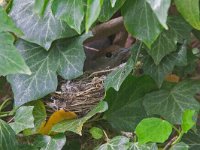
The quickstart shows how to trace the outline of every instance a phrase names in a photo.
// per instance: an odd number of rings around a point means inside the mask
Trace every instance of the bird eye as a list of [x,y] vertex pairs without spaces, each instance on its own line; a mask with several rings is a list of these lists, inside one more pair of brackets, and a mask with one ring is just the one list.
[[105,56],[108,58],[111,58],[112,57],[112,53],[111,52],[107,52]]

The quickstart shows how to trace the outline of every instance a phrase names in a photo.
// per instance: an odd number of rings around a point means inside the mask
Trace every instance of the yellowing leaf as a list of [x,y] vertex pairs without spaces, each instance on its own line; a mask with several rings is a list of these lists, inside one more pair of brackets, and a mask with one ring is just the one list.
[[180,81],[180,77],[174,74],[170,74],[166,76],[165,79],[166,81],[174,83],[178,83]]
[[70,120],[75,118],[78,116],[73,112],[66,112],[62,109],[60,110],[59,110],[55,112],[52,114],[47,122],[48,123],[44,122],[42,123],[41,127],[38,132],[38,133],[46,135],[50,133],[52,127],[56,124],[64,120]]

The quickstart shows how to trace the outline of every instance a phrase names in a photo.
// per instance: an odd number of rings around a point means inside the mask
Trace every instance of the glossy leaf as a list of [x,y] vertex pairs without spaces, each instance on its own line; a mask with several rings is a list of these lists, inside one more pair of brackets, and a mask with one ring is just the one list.
[[61,0],[63,1],[58,0],[54,0],[51,7],[52,7],[52,11],[56,18],[60,19],[66,22],[70,27],[74,29],[80,34],[81,32],[81,25],[84,18],[84,13],[85,15],[84,8],[84,1],[82,0]]
[[142,41],[150,48],[151,46],[158,37],[162,30],[162,28],[157,18],[149,5],[146,1],[147,0],[126,0],[126,1],[123,7],[122,8],[122,14],[124,18],[124,22],[125,26],[129,33],[130,33],[135,37]]
[[196,150],[200,149],[200,142],[199,144],[200,138],[200,128],[197,126],[198,127],[197,130],[197,131],[190,130],[188,133],[183,136],[182,141],[189,145],[189,150]]
[[45,11],[47,8],[47,6],[49,2],[49,0],[35,0],[34,5],[34,12],[38,14],[42,17],[43,16]]
[[[2,75],[4,76],[10,74],[14,74],[18,73],[23,74],[31,74],[31,72],[29,68],[26,64],[23,58],[18,51],[14,46],[13,44],[14,42],[14,37],[9,33],[4,32],[0,32],[0,76]],[[1,24],[0,26],[1,28]]]
[[43,102],[39,100],[38,100],[36,101],[35,101],[28,103],[28,106],[34,106],[33,110],[34,124],[35,125],[34,132],[37,132],[39,128],[40,128],[42,123],[46,120],[47,115],[46,113],[46,109]]
[[82,128],[84,124],[85,123],[92,117],[96,114],[99,113],[101,113],[107,110],[108,108],[108,106],[106,102],[102,101],[96,106],[96,107],[89,112],[86,116],[82,118],[69,121],[64,121],[55,125],[52,129],[52,131],[57,132],[61,132],[70,131],[76,133],[80,135],[82,135]]
[[145,144],[134,143],[130,143],[129,149],[127,150],[158,150],[158,148],[156,144],[155,143]]
[[88,32],[93,23],[96,21],[100,13],[102,5],[104,0],[87,0],[87,6],[86,17],[86,21],[85,28],[86,32]]
[[15,105],[21,105],[32,100],[39,99],[50,93],[55,91],[57,87],[57,76],[56,72],[64,78],[69,79],[75,78],[83,74],[83,66],[85,58],[85,55],[83,50],[82,43],[89,35],[84,35],[79,37],[78,37],[67,40],[65,39],[59,41],[53,46],[49,52],[46,51],[41,47],[35,44],[30,43],[22,40],[19,40],[16,45],[22,55],[26,61],[32,72],[31,76],[27,75],[12,75],[8,76],[8,80],[11,84],[14,95],[15,101]]
[[147,1],[150,5],[152,9],[156,15],[161,25],[166,29],[168,29],[167,23],[168,11],[169,8],[171,3],[171,0],[147,0]]
[[196,112],[195,110],[186,110],[183,114],[181,127],[182,127],[183,132],[186,133],[196,124],[196,120],[198,119],[195,118]]
[[39,135],[35,138],[34,145],[36,145],[36,146],[41,148],[41,150],[62,150],[63,147],[66,142],[66,138],[64,134],[57,134],[59,135],[49,136],[43,136]]
[[116,129],[120,131],[124,131],[131,132],[133,131],[140,120],[141,120],[146,117],[146,113],[142,104],[143,100],[143,96],[147,93],[152,91],[152,90],[156,89],[156,86],[153,80],[149,77],[148,76],[134,77],[130,75],[126,79],[123,83],[118,92],[111,88],[106,93],[106,97],[103,99],[108,102],[109,109],[105,113],[104,118]]
[[37,44],[42,46],[43,47],[48,50],[50,47],[53,41],[61,38],[74,36],[76,34],[67,24],[62,21],[55,18],[52,13],[50,7],[52,1],[49,2],[43,17],[41,17],[35,13],[34,13],[33,9],[34,5],[34,0],[15,0],[14,2],[13,0],[13,5],[11,11],[10,10],[10,15],[13,19],[18,27],[23,31],[24,35],[22,38],[29,41]]
[[172,125],[166,121],[158,118],[145,118],[147,119],[143,119],[137,126],[135,132],[138,138],[139,143],[144,144],[150,142],[163,143],[167,140],[170,135],[172,131]]
[[158,65],[160,62],[164,57],[165,56],[176,50],[177,39],[175,33],[173,31],[169,30],[170,31],[166,31],[162,32],[158,38],[152,46],[150,50],[149,48],[147,51],[151,56],[153,59],[156,65]]
[[168,25],[171,31],[175,33],[178,40],[178,42],[183,43],[183,41],[189,38],[190,36],[190,35],[192,28],[182,17],[183,16],[178,15],[180,16],[169,16],[168,19]]
[[10,123],[10,125],[15,132],[17,134],[22,131],[29,128],[34,128],[34,124],[33,109],[35,107],[31,106],[21,106],[16,112],[15,116],[14,117],[14,122]]
[[112,8],[113,7],[114,7],[117,1],[120,1],[118,0],[110,0]]
[[189,148],[190,147],[186,144],[182,142],[181,142],[179,143],[178,143],[172,146],[169,150],[188,150]]
[[94,149],[97,150],[127,150],[128,146],[129,140],[127,137],[121,136],[118,136],[114,137],[114,138],[110,140],[106,143]]
[[109,0],[104,0],[101,10],[100,14],[98,18],[99,21],[104,22],[109,20],[114,14],[115,13],[120,9],[125,2],[127,0],[117,0],[114,7],[113,8]]
[[93,138],[97,140],[102,138],[104,135],[103,130],[97,127],[92,127],[89,131]]
[[170,122],[174,124],[181,124],[182,120],[182,115],[185,110],[190,109],[194,110],[193,109],[198,111],[200,107],[199,103],[194,99],[194,95],[200,90],[200,83],[196,81],[190,81],[185,80],[187,81],[180,82],[175,86],[171,89],[161,89],[158,91],[156,91],[146,94],[144,98],[144,104],[145,108],[149,115],[154,114],[160,115]]
[[41,134],[47,135],[48,134],[49,134],[53,126],[58,123],[64,120],[71,120],[78,117],[77,116],[74,112],[64,112],[66,111],[62,109],[60,110],[59,110],[53,113],[45,124],[46,125],[42,126],[38,132]]
[[131,72],[133,70],[134,64],[135,63],[133,59],[131,57],[126,64],[124,64],[126,65],[115,70],[109,74],[108,75],[105,80],[104,83],[105,89],[107,90],[112,87],[113,88],[117,91],[119,90],[121,85],[126,78]]
[[179,11],[186,21],[188,21],[192,26],[198,30],[200,30],[200,17],[199,12],[200,14],[199,9],[199,0],[194,0],[190,1],[186,0],[175,0],[175,3],[178,11]]
[[7,31],[12,32],[19,36],[23,35],[23,33],[19,30],[21,29],[18,29],[15,25],[15,24],[12,19],[8,16],[5,10],[0,6],[0,19],[1,17],[0,26],[0,32]]
[[3,150],[12,150],[13,148],[17,148],[18,146],[18,144],[15,133],[12,129],[7,123],[0,119],[0,149]]

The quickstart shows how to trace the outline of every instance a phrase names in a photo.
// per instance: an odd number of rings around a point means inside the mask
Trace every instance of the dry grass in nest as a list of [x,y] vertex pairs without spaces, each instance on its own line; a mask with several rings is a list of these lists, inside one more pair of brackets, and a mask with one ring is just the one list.
[[74,80],[68,81],[63,81],[60,86],[60,90],[53,93],[51,98],[54,102],[49,102],[46,104],[52,108],[53,106],[54,108],[55,109],[61,109],[61,108],[67,111],[71,111],[76,113],[79,116],[83,116],[89,112],[94,106],[96,106],[99,101],[103,99],[105,92],[103,84],[105,79],[106,79],[107,74],[116,69],[117,68],[113,68],[113,69],[104,70],[92,73],[92,74],[85,73],[83,76]]

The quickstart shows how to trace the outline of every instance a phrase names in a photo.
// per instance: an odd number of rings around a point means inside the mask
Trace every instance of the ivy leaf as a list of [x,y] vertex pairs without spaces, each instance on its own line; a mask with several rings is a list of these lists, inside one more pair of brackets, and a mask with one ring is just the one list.
[[87,33],[94,22],[95,22],[99,15],[101,10],[102,5],[104,0],[87,0],[87,7],[86,16],[86,20],[85,29]]
[[66,142],[66,138],[64,134],[56,134],[58,135],[50,136],[45,136],[39,135],[35,138],[34,145],[36,145],[36,146],[41,148],[41,150],[61,150]]
[[199,103],[194,99],[194,96],[199,90],[200,83],[196,81],[188,80],[189,81],[185,80],[187,81],[180,82],[175,86],[171,89],[163,89],[146,94],[144,98],[144,103],[145,109],[148,113],[149,115],[154,114],[160,115],[170,122],[174,124],[181,124],[182,120],[182,115],[185,110],[190,109],[194,110],[193,109],[198,111],[200,107]]
[[[122,14],[124,18],[124,23],[127,30],[130,33],[135,37],[142,41],[150,48],[151,46],[158,37],[161,32],[162,29],[157,18],[151,9],[149,5],[146,1],[147,0],[126,0],[126,2],[122,8]],[[137,17],[137,21],[132,21],[136,19]]]
[[52,129],[52,131],[57,132],[61,132],[70,131],[76,133],[80,135],[82,135],[82,128],[85,122],[95,115],[95,114],[104,112],[105,111],[108,109],[108,106],[106,102],[102,101],[97,105],[97,106],[88,113],[85,117],[78,119],[68,121],[64,121],[55,125]]
[[10,150],[14,148],[17,148],[18,146],[18,145],[15,133],[12,129],[7,123],[0,119],[0,149],[5,150]]
[[152,9],[157,17],[162,26],[166,29],[168,29],[167,23],[168,11],[169,8],[171,3],[171,0],[158,0],[160,1],[154,0],[147,0],[147,1],[150,5]]
[[129,140],[127,137],[121,136],[118,136],[114,137],[114,138],[110,140],[106,143],[94,149],[97,150],[127,150],[128,146]]
[[[110,0],[111,6],[114,7],[117,1],[117,0]],[[119,1],[119,0],[118,1]]]
[[108,75],[105,80],[104,82],[104,86],[106,90],[107,90],[112,87],[113,88],[117,91],[119,91],[121,85],[126,78],[131,72],[133,69],[133,68],[135,61],[134,62],[133,58],[130,58],[125,65],[126,66],[120,67],[109,74]]
[[158,65],[163,58],[165,56],[176,50],[177,39],[175,34],[173,33],[175,32],[173,32],[169,30],[170,31],[166,31],[162,32],[158,38],[152,46],[151,49],[147,49],[147,51],[151,56],[153,59],[156,65]]
[[190,147],[186,144],[182,142],[178,143],[174,145],[169,149],[171,150],[188,150],[189,148]]
[[17,134],[25,129],[32,128],[34,128],[34,124],[33,109],[35,107],[31,106],[21,106],[16,112],[15,116],[14,117],[14,122],[10,123],[10,125],[15,132]]
[[34,106],[33,111],[34,122],[35,130],[34,128],[35,132],[40,128],[42,123],[45,121],[47,116],[45,107],[43,102],[39,100],[35,101],[28,103],[28,106]]
[[196,150],[200,149],[200,142],[199,144],[200,138],[200,128],[198,127],[196,132],[192,130],[191,130],[186,134],[183,136],[182,141],[189,145],[189,149],[192,150]]
[[93,138],[97,140],[101,139],[104,135],[104,134],[103,130],[97,127],[92,127],[89,131]]
[[168,19],[168,23],[170,30],[175,33],[178,40],[178,42],[183,43],[184,40],[189,38],[190,36],[190,35],[192,28],[182,17],[183,16],[177,15],[179,16],[169,16]]
[[38,14],[42,17],[43,16],[49,2],[49,0],[35,0],[34,5],[34,12]]
[[7,14],[5,10],[0,6],[0,19],[1,17],[0,26],[0,32],[6,31],[15,33],[15,34],[19,36],[23,35],[23,34],[15,25],[13,21]]
[[157,118],[145,118],[147,119],[143,119],[137,126],[135,131],[138,138],[139,143],[144,144],[150,142],[164,143],[168,138],[170,135],[172,131],[172,125],[168,122],[164,120]]
[[160,88],[166,76],[172,72],[175,66],[180,65],[185,66],[183,65],[187,65],[187,50],[184,44],[183,44],[178,52],[175,52],[168,55],[164,57],[158,65],[155,64],[152,58],[148,55],[144,55],[143,62],[143,67],[144,73],[151,76],[156,82],[159,88]]
[[32,75],[18,75],[20,74],[13,75],[9,75],[7,78],[11,85],[14,93],[15,103],[18,106],[30,101],[34,100],[39,99],[50,93],[55,91],[57,87],[57,76],[56,71],[64,78],[69,79],[75,78],[83,74],[82,73],[85,58],[85,54],[83,50],[82,43],[85,39],[89,37],[89,34],[69,39],[64,39],[56,42],[48,52],[38,45],[27,42],[23,40],[20,40],[15,44],[26,61],[32,72]]
[[146,117],[146,113],[142,104],[144,94],[149,92],[157,88],[153,80],[149,77],[148,76],[134,77],[130,75],[126,79],[121,86],[118,92],[117,92],[113,89],[112,88],[107,91],[106,95],[107,96],[103,99],[108,102],[109,107],[108,111],[105,112],[104,118],[116,129],[120,131],[123,131],[132,132],[135,128],[139,121]]
[[14,38],[10,33],[4,32],[0,32],[0,76],[2,75],[4,76],[10,74],[14,74],[18,73],[25,74],[31,74],[31,72],[29,68],[26,64],[24,60],[20,54],[14,46],[13,44],[14,42]]
[[189,0],[175,0],[175,2],[177,9],[181,14],[187,22],[189,22],[192,26],[198,30],[200,30],[200,22],[199,17],[200,19],[199,12],[200,14],[199,9],[199,0],[187,1]]
[[22,38],[30,42],[36,43],[37,44],[43,47],[48,50],[50,48],[51,44],[54,40],[66,37],[71,37],[75,35],[76,34],[67,24],[60,20],[56,19],[53,15],[51,11],[51,5],[52,1],[49,2],[43,17],[41,17],[35,13],[34,12],[34,0],[15,0],[14,2],[13,0],[13,5],[11,11],[10,10],[10,15],[13,19],[18,27],[23,31],[24,35]]
[[195,117],[196,113],[196,111],[194,110],[187,110],[185,111],[184,111],[182,119],[182,122],[181,127],[184,133],[187,133],[196,123],[197,117]]
[[119,10],[125,2],[127,0],[117,0],[113,8],[111,4],[108,0],[104,0],[101,10],[98,20],[102,22],[108,21],[113,15],[113,14]]
[[145,144],[134,143],[130,143],[129,149],[127,150],[158,150],[158,148],[156,144],[155,143]]
[[61,0],[63,1],[58,0],[54,0],[52,4],[52,11],[56,18],[58,18],[66,22],[70,27],[74,29],[80,34],[81,32],[81,24],[84,18],[84,4],[83,0]]
[[173,53],[168,56],[164,57],[160,63],[158,64],[160,65],[156,65],[153,60],[149,55],[146,55],[143,60],[143,67],[144,73],[151,76],[156,82],[159,88],[160,88],[166,76],[171,73],[174,68],[174,67],[176,63],[176,57],[175,53]]

